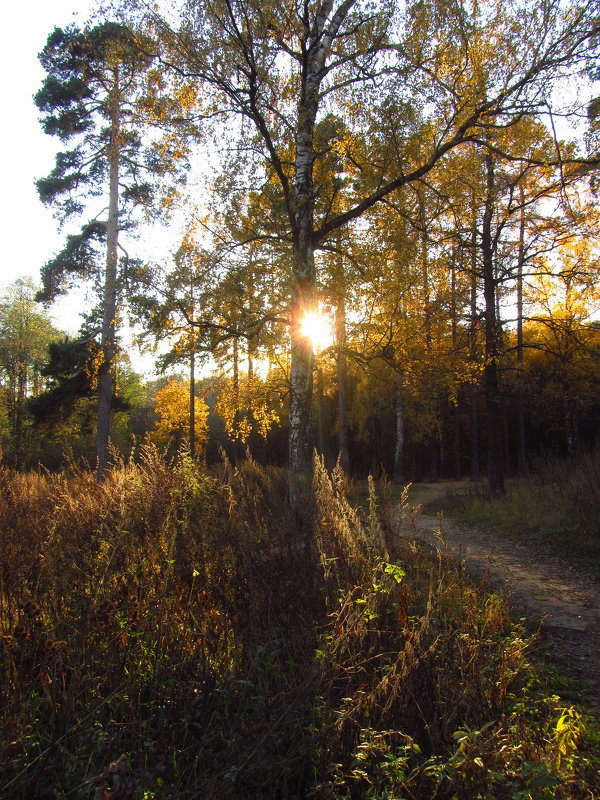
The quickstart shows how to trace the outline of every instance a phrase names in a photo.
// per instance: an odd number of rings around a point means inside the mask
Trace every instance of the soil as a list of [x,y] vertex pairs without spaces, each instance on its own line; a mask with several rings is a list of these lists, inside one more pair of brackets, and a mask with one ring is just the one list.
[[[461,525],[439,514],[428,513],[427,506],[433,502],[437,505],[451,494],[455,496],[469,492],[469,482],[436,482],[413,484],[409,492],[409,503],[420,511],[416,515],[404,513],[404,519],[400,519],[400,531],[403,535],[416,536],[436,547],[447,547],[472,579],[489,581],[491,588],[509,595],[515,618],[525,618],[530,629],[540,631],[538,646],[544,659],[555,665],[558,670],[577,680],[582,687],[581,697],[571,698],[573,702],[579,701],[600,717],[600,581],[592,575],[576,571],[558,559],[541,554],[530,546],[505,539],[493,532]],[[441,529],[442,539],[434,534]]]

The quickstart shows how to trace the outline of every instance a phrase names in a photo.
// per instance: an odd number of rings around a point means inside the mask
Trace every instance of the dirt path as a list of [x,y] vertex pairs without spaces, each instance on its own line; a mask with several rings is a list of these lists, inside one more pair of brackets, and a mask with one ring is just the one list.
[[475,579],[489,576],[492,588],[510,594],[516,615],[525,617],[532,628],[537,628],[543,619],[540,645],[547,659],[555,662],[560,668],[587,685],[590,709],[600,715],[600,582],[592,576],[576,572],[557,559],[537,553],[527,546],[508,541],[487,531],[464,527],[445,518],[428,514],[426,505],[447,495],[448,491],[459,492],[469,485],[453,482],[441,482],[426,484],[416,484],[410,489],[409,500],[413,506],[424,506],[414,524],[407,516],[401,523],[401,532],[406,535],[415,535],[438,547],[440,542],[433,532],[441,528],[444,543],[458,560],[462,561],[468,574]]

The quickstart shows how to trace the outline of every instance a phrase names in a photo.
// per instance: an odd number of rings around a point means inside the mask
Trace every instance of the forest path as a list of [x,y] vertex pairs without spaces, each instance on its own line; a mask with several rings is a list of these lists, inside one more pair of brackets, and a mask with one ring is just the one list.
[[[457,495],[469,493],[469,482],[442,481],[435,483],[421,483],[412,485],[409,492],[409,505],[422,508],[417,515],[404,512],[399,521],[399,533],[418,538],[436,547],[446,546],[457,560],[463,563],[466,573],[474,580],[488,579],[492,589],[508,594],[516,617],[525,617],[530,628],[536,630],[541,623],[540,645],[544,658],[586,685],[590,710],[600,715],[600,581],[591,575],[575,571],[558,559],[536,552],[532,547],[506,539],[489,531],[463,526],[443,516],[427,513],[427,504],[445,499],[450,493]],[[435,533],[439,528],[442,533],[443,544]]]

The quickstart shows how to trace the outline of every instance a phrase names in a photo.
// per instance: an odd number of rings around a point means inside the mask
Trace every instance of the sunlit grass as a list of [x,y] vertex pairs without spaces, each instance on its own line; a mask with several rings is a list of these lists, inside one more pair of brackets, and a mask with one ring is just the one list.
[[559,555],[573,565],[600,575],[600,517],[597,512],[600,507],[600,453],[596,452],[569,460],[540,461],[534,464],[530,477],[507,481],[507,494],[505,498],[490,500],[480,493],[451,498],[450,513],[457,514],[465,522],[498,530],[508,538],[531,542],[548,554]]
[[507,600],[467,584],[445,556],[416,549],[410,536],[397,535],[372,483],[364,510],[348,502],[346,476],[315,463],[314,494],[308,492],[300,509],[289,507],[287,474],[249,462],[208,472],[184,454],[167,463],[154,448],[145,448],[137,464],[120,464],[100,487],[89,472],[73,467],[58,475],[0,472],[0,792],[2,800],[90,796],[94,788],[145,800],[275,798],[432,798],[588,798],[599,794],[596,728],[579,710],[547,693],[528,662],[529,638],[511,622]]

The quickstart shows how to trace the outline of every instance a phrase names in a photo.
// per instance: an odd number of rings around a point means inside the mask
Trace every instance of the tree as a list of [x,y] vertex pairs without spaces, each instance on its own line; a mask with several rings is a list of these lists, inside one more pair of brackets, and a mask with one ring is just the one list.
[[[485,402],[488,453],[487,468],[490,494],[504,493],[504,470],[508,457],[506,411],[506,368],[519,371],[522,358],[523,286],[526,274],[535,270],[535,250],[551,249],[559,236],[557,200],[579,176],[572,168],[560,169],[544,163],[545,155],[555,149],[567,153],[574,151],[572,144],[554,141],[547,127],[530,117],[524,117],[508,129],[488,132],[488,147],[481,142],[455,151],[428,179],[445,202],[445,208],[440,220],[447,242],[453,246],[452,265],[470,278],[472,290],[469,310],[464,285],[461,294],[462,316],[470,321],[473,369],[471,378],[476,374],[477,358],[480,348],[481,393]],[[517,365],[506,358],[507,340],[505,326],[508,308],[513,316],[516,288]],[[524,424],[522,410],[517,415],[519,467],[522,471],[525,461]],[[477,474],[479,424],[472,429],[472,472]],[[470,392],[473,415],[478,411],[477,390]],[[483,333],[480,343],[476,334],[480,322]],[[456,326],[452,337],[458,343]],[[457,311],[455,294],[453,320]]]
[[208,297],[214,282],[218,256],[200,247],[195,240],[195,231],[193,226],[185,232],[180,245],[173,255],[174,268],[168,272],[155,265],[140,266],[131,277],[131,309],[135,319],[142,327],[139,339],[142,343],[150,336],[156,348],[160,342],[168,341],[171,347],[160,359],[160,366],[163,370],[175,364],[185,363],[189,370],[189,444],[191,456],[195,454],[195,376],[197,358],[206,358],[209,350],[207,333],[209,329]]
[[[158,420],[151,436],[154,441],[164,447],[179,447],[190,428],[189,403],[189,389],[182,380],[173,379],[156,394],[155,409],[158,416]],[[206,404],[202,399],[194,396],[194,422],[195,434],[198,445],[205,446],[208,438],[208,428],[207,424],[208,410]]]
[[[172,64],[198,80],[208,109],[241,122],[230,124],[230,149],[236,148],[237,169],[227,182],[227,191],[246,192],[249,182],[270,187],[273,211],[285,216],[285,228],[279,237],[289,245],[291,350],[289,466],[300,482],[311,468],[312,349],[302,330],[302,315],[314,308],[317,278],[315,252],[326,245],[335,231],[358,220],[366,211],[403,187],[425,177],[451,150],[473,140],[485,142],[484,131],[508,126],[547,107],[551,83],[589,56],[590,35],[597,27],[594,3],[569,6],[545,0],[508,10],[490,4],[472,20],[462,4],[418,2],[381,7],[359,0],[322,0],[276,3],[253,0],[213,0],[185,3],[182,25],[176,32],[154,14],[154,20],[170,43]],[[317,166],[332,146],[338,148],[345,171],[358,177],[348,186],[343,210],[337,211],[321,197],[331,196],[333,175],[318,176]],[[317,127],[332,108],[343,115],[349,130],[323,151],[318,148]],[[494,59],[480,80],[473,80],[471,65],[483,63],[488,55],[477,51],[483,41],[494,42]]]
[[[151,338],[156,346],[161,342],[168,342],[170,349],[159,358],[160,369],[179,364],[189,366],[190,410],[190,451],[194,452],[194,422],[191,412],[195,383],[195,368],[197,361],[205,361],[211,356],[223,370],[231,364],[233,376],[231,381],[221,382],[217,410],[222,417],[231,440],[245,443],[254,430],[264,437],[269,428],[278,418],[263,382],[255,372],[255,362],[264,354],[266,328],[277,321],[273,314],[265,313],[265,307],[275,305],[271,295],[267,301],[268,286],[254,279],[255,271],[264,278],[267,271],[258,269],[251,253],[248,259],[237,260],[220,251],[219,247],[208,245],[206,235],[202,245],[197,223],[191,223],[186,229],[179,246],[173,254],[173,266],[168,270],[156,265],[146,265],[137,269],[132,277],[130,301],[136,322],[142,326],[141,342]],[[247,371],[241,379],[241,359],[246,356]]]
[[9,425],[9,447],[16,465],[21,466],[24,456],[24,441],[27,399],[39,394],[44,386],[43,367],[48,357],[48,346],[61,335],[53,325],[47,314],[37,306],[35,299],[36,287],[30,279],[18,279],[5,292],[0,301],[0,378],[6,401],[6,407]]
[[[147,179],[148,174],[163,175],[173,168],[172,152],[151,143],[144,149],[140,132],[149,120],[136,103],[142,93],[143,77],[148,74],[154,55],[152,43],[119,23],[106,22],[93,28],[56,28],[50,35],[39,59],[48,74],[34,100],[43,114],[42,125],[46,133],[59,137],[62,142],[77,142],[72,149],[57,154],[55,167],[48,177],[38,180],[37,185],[42,202],[55,207],[62,222],[74,215],[89,213],[89,200],[100,196],[108,205],[85,224],[79,233],[69,236],[63,251],[45,265],[42,272],[44,286],[39,298],[48,302],[67,289],[74,278],[96,278],[101,297],[98,379],[97,472],[100,480],[108,468],[111,407],[117,346],[116,342],[119,233],[130,224],[132,210],[150,204],[154,192]],[[104,249],[104,271],[97,270]]]
[[532,307],[524,332],[528,352],[525,367],[531,387],[530,396],[536,404],[536,416],[562,432],[564,443],[564,453],[573,457],[579,449],[578,422],[584,411],[597,405],[600,382],[599,358],[600,346],[600,329],[590,321],[597,314],[600,307],[600,291],[598,287],[598,267],[593,238],[573,236],[571,241],[566,242],[547,264],[545,274],[540,274],[528,291],[531,299]]

